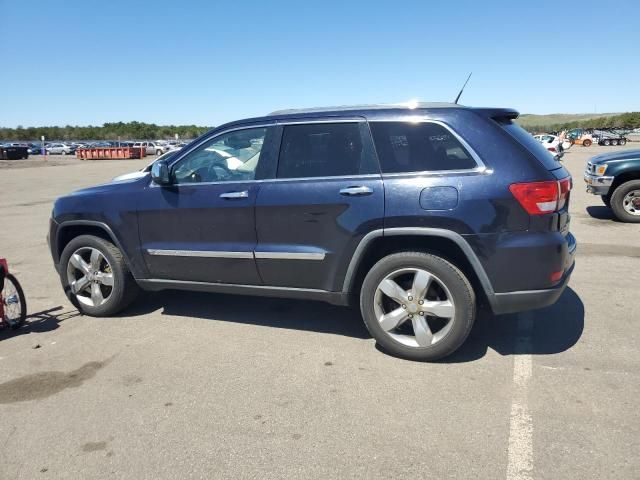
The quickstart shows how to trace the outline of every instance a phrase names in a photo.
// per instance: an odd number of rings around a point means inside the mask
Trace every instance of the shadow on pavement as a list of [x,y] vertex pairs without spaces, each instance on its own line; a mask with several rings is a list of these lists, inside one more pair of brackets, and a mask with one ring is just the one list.
[[322,302],[272,298],[168,290],[163,292],[145,293],[122,315],[127,316],[143,315],[161,309],[164,315],[174,315],[277,328],[300,330],[347,336],[362,339],[371,338],[357,310],[330,305]]
[[[452,355],[442,360],[443,363],[455,363],[472,361],[483,357],[489,348],[502,355],[514,355],[523,354],[540,355],[560,353],[569,349],[579,341],[584,328],[584,306],[580,298],[571,288],[567,288],[555,305],[525,313],[495,316],[485,312],[480,314],[466,342]],[[522,344],[516,341],[522,338],[522,333],[518,331],[518,320],[521,315],[528,315],[532,320],[532,327],[527,350],[522,352]]]
[[64,312],[60,312],[64,307],[58,306],[49,309],[27,315],[25,323],[15,331],[7,328],[0,330],[0,340],[13,337],[20,335],[32,333],[40,333],[52,331],[58,328],[60,323],[68,319],[81,315],[76,309]]
[[596,219],[618,221],[613,214],[610,208],[603,206],[588,206],[586,209],[587,213],[592,217]]
[[[308,331],[367,339],[371,338],[357,309],[334,306],[319,302],[259,297],[252,297],[180,291],[167,291],[146,294],[125,312],[125,316],[138,316],[162,309],[164,314],[270,327]],[[584,326],[584,306],[578,295],[568,287],[555,305],[524,314],[532,316],[531,351],[524,352],[535,355],[560,353],[572,347],[581,337]],[[458,351],[440,362],[447,363],[468,362],[482,358],[490,348],[502,355],[512,355],[522,353],[517,347],[516,340],[521,334],[518,329],[518,314],[495,316],[487,312],[481,312],[467,340]]]

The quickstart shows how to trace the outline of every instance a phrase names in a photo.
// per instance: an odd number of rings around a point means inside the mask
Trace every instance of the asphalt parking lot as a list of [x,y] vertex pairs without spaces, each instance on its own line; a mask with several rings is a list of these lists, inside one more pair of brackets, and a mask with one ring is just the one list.
[[64,157],[0,163],[0,256],[6,256],[27,293],[30,317],[26,326],[17,332],[0,331],[0,478],[360,478],[591,479],[640,477],[640,417],[637,406],[640,390],[638,273],[640,269],[640,226],[616,222],[597,196],[586,194],[581,174],[587,158],[615,147],[572,147],[563,159],[574,177],[571,228],[578,240],[577,264],[569,287],[555,306],[521,315],[480,316],[466,344],[454,356],[433,365],[400,360],[376,350],[356,311],[313,302],[175,292],[147,294],[120,318],[98,319],[80,316],[64,298],[44,239],[54,198],[74,189],[99,183],[142,166],[141,160],[84,162]]

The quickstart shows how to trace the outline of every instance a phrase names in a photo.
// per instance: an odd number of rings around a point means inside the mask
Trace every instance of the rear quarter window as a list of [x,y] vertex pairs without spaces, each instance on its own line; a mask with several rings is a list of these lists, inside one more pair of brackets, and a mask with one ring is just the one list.
[[498,120],[498,124],[512,137],[533,155],[549,170],[553,170],[563,167],[544,146],[525,130],[515,123],[509,120]]
[[478,165],[470,153],[452,132],[440,124],[429,122],[371,122],[370,125],[381,167],[383,173],[396,173],[434,171],[462,170],[475,169]]

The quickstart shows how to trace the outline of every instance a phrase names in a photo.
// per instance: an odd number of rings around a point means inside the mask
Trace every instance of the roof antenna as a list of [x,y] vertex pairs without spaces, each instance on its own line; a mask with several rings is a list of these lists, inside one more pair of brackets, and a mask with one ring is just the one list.
[[471,78],[472,72],[471,72],[464,83],[454,102],[456,104],[458,104],[458,102],[470,78]]

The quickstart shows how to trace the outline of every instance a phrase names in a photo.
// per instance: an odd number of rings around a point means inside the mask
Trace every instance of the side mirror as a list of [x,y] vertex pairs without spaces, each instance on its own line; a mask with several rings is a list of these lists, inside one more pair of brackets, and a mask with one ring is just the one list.
[[172,182],[170,182],[169,168],[166,162],[161,160],[156,162],[152,165],[151,174],[152,179],[156,184],[161,185],[168,185]]

